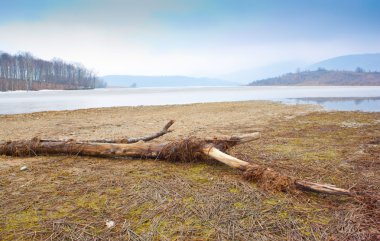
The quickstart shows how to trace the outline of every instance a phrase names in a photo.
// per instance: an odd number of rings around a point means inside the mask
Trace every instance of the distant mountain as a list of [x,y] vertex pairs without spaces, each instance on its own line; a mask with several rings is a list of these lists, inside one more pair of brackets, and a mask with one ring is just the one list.
[[[353,72],[359,67],[366,72],[371,71],[375,71],[380,72],[380,52],[373,54],[361,54],[341,56],[321,61],[306,67],[307,65],[303,62],[295,62],[297,61],[275,63],[271,65],[261,67],[242,70],[212,78],[198,78],[182,76],[142,76],[120,75],[108,75],[101,78],[108,83],[108,87],[174,87],[197,86],[235,86],[242,84],[252,83],[249,85],[271,85],[265,83],[277,83],[274,85],[370,85],[378,85],[377,78],[378,74],[362,73]],[[308,70],[297,74],[284,74],[294,72],[298,69]],[[324,72],[314,71],[319,69],[333,70]],[[293,78],[302,78],[299,83]],[[270,77],[282,75],[281,77],[270,78]],[[252,82],[261,79],[257,84]],[[276,82],[281,80],[281,84]]]
[[341,70],[354,71],[358,66],[366,71],[380,71],[380,53],[376,53],[372,54],[361,54],[341,56],[321,61],[310,66],[306,69],[315,70],[319,68],[323,68],[329,70]]
[[270,86],[274,85],[281,86],[295,85],[302,86],[368,86],[380,86],[380,72],[363,72],[359,69],[357,72],[351,71],[333,71],[325,70],[321,69],[316,71],[305,71],[297,73],[291,73],[283,75],[278,77],[265,79],[253,82],[248,85],[255,86]]
[[234,72],[219,76],[219,78],[230,81],[237,82],[244,84],[246,84],[255,80],[267,78],[280,75],[286,73],[294,72],[299,68],[303,68],[307,64],[300,62],[293,61],[289,62],[281,62],[261,67],[245,69]]
[[129,87],[133,88],[144,87],[179,87],[202,86],[236,86],[239,84],[232,82],[226,81],[218,79],[208,78],[200,78],[181,76],[142,76],[120,75],[110,75],[106,76],[102,76],[102,80],[106,82],[108,87]]

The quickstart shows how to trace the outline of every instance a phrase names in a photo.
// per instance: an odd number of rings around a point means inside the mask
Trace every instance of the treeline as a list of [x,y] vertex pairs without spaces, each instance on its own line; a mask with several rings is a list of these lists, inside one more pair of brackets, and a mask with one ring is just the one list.
[[55,59],[51,61],[47,61],[33,57],[30,53],[23,53],[12,55],[0,52],[0,91],[29,90],[52,89],[88,89],[106,87],[106,83],[98,78],[93,72],[85,68],[79,64],[66,63],[61,60]]
[[357,68],[356,71],[344,71],[328,70],[320,68],[318,70],[312,71],[305,71],[294,73],[290,73],[277,77],[260,80],[252,82],[248,85],[255,86],[271,86],[275,85],[280,86],[294,85],[305,86],[372,86],[380,86],[380,72],[366,72],[361,68]]

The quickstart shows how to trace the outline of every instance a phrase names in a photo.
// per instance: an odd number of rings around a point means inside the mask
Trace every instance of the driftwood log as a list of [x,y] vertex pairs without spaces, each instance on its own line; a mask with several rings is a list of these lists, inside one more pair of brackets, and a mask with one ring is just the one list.
[[238,159],[223,152],[235,145],[252,141],[260,137],[259,133],[246,134],[241,136],[206,138],[202,139],[196,138],[192,138],[176,141],[160,143],[149,143],[145,141],[154,139],[169,132],[169,127],[175,122],[171,121],[161,131],[147,137],[122,139],[125,141],[115,140],[75,141],[76,140],[46,140],[35,138],[31,140],[15,141],[0,141],[0,155],[22,156],[59,154],[119,158],[146,158],[165,159],[171,161],[191,161],[212,158],[229,166],[243,171],[243,174],[246,179],[255,181],[265,188],[270,189],[275,189],[283,191],[290,191],[295,189],[335,195],[350,195],[350,191],[345,189],[338,188],[333,185],[327,184],[320,184],[302,180],[298,180],[275,171],[272,169]]

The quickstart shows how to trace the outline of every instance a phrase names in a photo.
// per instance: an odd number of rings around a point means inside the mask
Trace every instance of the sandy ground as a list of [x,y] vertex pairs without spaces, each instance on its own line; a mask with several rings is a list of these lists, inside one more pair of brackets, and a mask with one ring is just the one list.
[[[119,160],[72,156],[53,156],[24,158],[0,156],[0,237],[5,240],[58,239],[91,240],[316,240],[375,240],[380,237],[379,223],[380,153],[380,114],[355,112],[322,112],[317,106],[290,105],[261,101],[197,104],[169,106],[106,108],[0,116],[0,140],[29,139],[35,137],[50,139],[65,139],[72,138],[80,140],[107,139],[142,136],[155,132],[171,119],[177,121],[171,128],[175,131],[154,141],[171,140],[188,136],[212,136],[222,134],[241,134],[259,131],[263,134],[260,140],[235,147],[231,153],[239,158],[271,167],[285,174],[308,180],[331,183],[355,191],[355,197],[334,197],[305,193],[294,194],[269,191],[243,179],[240,172],[218,163],[174,163],[152,160]],[[107,219],[116,223],[113,228],[106,228]],[[22,165],[28,166],[28,171],[19,171]]]
[[112,108],[90,109],[71,111],[43,112],[15,115],[6,115],[0,116],[0,140],[14,139],[27,139],[37,137],[48,139],[65,139],[69,138],[82,139],[108,139],[141,136],[159,131],[170,119],[177,121],[173,127],[175,131],[164,138],[171,139],[181,136],[202,136],[220,134],[233,134],[248,133],[264,127],[272,120],[281,119],[288,119],[298,115],[305,114],[318,107],[295,105],[284,105],[270,102],[258,101],[256,102],[238,102],[180,105]]

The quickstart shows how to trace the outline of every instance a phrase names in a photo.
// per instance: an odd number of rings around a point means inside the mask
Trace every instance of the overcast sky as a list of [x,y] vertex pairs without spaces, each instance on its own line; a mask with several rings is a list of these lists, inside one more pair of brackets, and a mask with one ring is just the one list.
[[243,69],[255,68],[285,62],[310,63],[339,55],[380,52],[380,1],[375,0],[253,0],[24,0],[0,0],[0,50],[14,54],[20,51],[27,51],[40,58],[47,59],[57,57],[69,62],[79,62],[101,75],[112,74],[218,76]]

